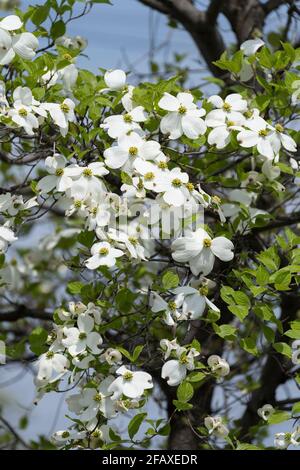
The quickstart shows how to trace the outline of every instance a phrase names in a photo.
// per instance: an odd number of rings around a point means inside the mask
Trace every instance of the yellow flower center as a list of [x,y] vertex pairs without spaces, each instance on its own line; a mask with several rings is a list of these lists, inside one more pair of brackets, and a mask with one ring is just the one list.
[[67,431],[64,431],[62,434],[62,438],[67,439],[70,435],[71,434]]
[[158,166],[160,169],[164,169],[168,168],[168,166],[166,162],[162,161],[161,160],[158,164]]
[[86,177],[91,177],[93,174],[91,169],[89,168],[85,168],[83,172],[83,175]]
[[209,291],[208,287],[206,286],[201,286],[199,289],[199,291],[200,295],[205,296],[207,296]]
[[46,354],[46,358],[48,359],[52,359],[54,356],[54,352],[52,351],[48,351]]
[[182,115],[186,113],[187,109],[185,106],[181,105],[180,106],[178,110],[178,113]]
[[137,245],[138,241],[136,237],[132,236],[128,237],[128,239],[129,240],[131,244],[136,245]]
[[75,208],[79,209],[80,207],[81,209],[82,201],[79,200],[75,200],[74,204]]
[[231,105],[229,103],[225,102],[223,105],[224,112],[225,111],[230,111],[231,109]]
[[132,116],[128,113],[124,115],[123,118],[124,122],[129,123],[133,122],[132,121]]
[[175,178],[172,182],[172,185],[175,187],[180,187],[182,184],[181,180],[179,178]]
[[79,339],[81,340],[86,339],[87,336],[85,332],[81,332],[79,335]]
[[228,120],[227,122],[227,126],[230,127],[235,125],[234,121],[232,121]]
[[194,186],[194,184],[190,182],[186,183],[186,188],[191,192],[195,189]]
[[128,150],[130,156],[136,156],[138,153],[138,148],[134,146],[133,146],[129,148],[129,152]]
[[179,361],[181,365],[182,363],[183,365],[188,363],[188,360],[186,356],[182,356]]
[[217,196],[216,195],[212,197],[213,204],[214,203],[218,205],[221,203],[221,199]]
[[170,310],[175,311],[177,307],[175,302],[173,301],[169,301],[168,304]]
[[70,54],[66,53],[63,55],[63,59],[69,61],[73,60],[72,59],[72,56]]
[[101,394],[97,393],[96,393],[93,398],[95,402],[100,402],[102,401],[102,397]]
[[123,379],[127,381],[130,381],[133,377],[133,373],[130,371],[126,371],[123,375]]
[[144,175],[144,179],[148,181],[153,180],[155,176],[153,172],[148,172]]
[[26,117],[28,114],[27,110],[24,108],[22,108],[18,110],[18,114],[22,117]]
[[61,103],[60,106],[61,110],[65,113],[68,113],[70,110],[69,106],[65,103]]
[[280,133],[284,132],[284,128],[281,124],[277,123],[275,126],[276,131]]
[[103,247],[99,249],[99,254],[102,255],[107,255],[109,253],[109,249],[105,247]]
[[269,131],[268,129],[261,129],[259,132],[259,136],[264,137],[268,135]]
[[55,172],[55,175],[59,177],[63,175],[64,173],[64,172],[63,168],[57,168]]
[[211,247],[212,242],[211,241],[210,239],[206,238],[203,240],[203,243],[204,247],[208,248]]

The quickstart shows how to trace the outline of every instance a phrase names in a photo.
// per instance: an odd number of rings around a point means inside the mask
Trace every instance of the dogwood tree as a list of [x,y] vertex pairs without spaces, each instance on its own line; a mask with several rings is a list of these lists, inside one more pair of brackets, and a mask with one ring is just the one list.
[[[271,446],[264,439],[270,435],[276,448],[284,449],[299,445],[300,329],[299,312],[300,234],[299,185],[300,51],[287,42],[272,47],[259,38],[246,39],[236,51],[225,53],[210,67],[220,70],[225,77],[215,80],[220,93],[207,95],[201,88],[184,89],[179,75],[151,82],[131,82],[130,71],[100,69],[98,75],[79,67],[76,62],[86,45],[84,38],[68,36],[68,23],[90,12],[94,3],[110,3],[106,1],[83,2],[81,14],[73,13],[75,0],[48,1],[4,17],[0,22],[0,130],[1,134],[0,243],[0,294],[1,370],[15,361],[35,367],[36,407],[47,393],[64,393],[68,411],[64,427],[36,442],[26,442],[2,409],[1,420],[4,446],[26,448],[99,449],[144,448],[158,444],[170,449],[263,449]],[[161,407],[161,419],[153,414],[153,402]],[[127,425],[121,432],[118,424],[125,416]],[[282,432],[275,432],[271,425],[282,423]]]

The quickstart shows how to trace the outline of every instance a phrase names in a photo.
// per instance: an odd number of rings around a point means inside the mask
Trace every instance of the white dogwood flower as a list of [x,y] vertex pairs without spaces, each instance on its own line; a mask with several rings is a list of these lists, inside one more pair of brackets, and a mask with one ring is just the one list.
[[214,128],[210,132],[208,136],[208,143],[211,145],[215,145],[217,149],[221,149],[227,146],[230,142],[230,138],[233,131],[240,131],[244,130],[242,126],[245,121],[244,116],[240,113],[235,113],[235,120],[230,120],[226,117],[225,113],[219,114],[215,113],[216,110],[208,113],[205,123],[206,121],[207,126]]
[[208,101],[210,103],[216,108],[208,113],[206,117],[206,123],[209,127],[209,122],[221,121],[225,121],[240,122],[243,118],[243,114],[248,108],[247,101],[243,99],[241,95],[237,93],[233,93],[228,95],[224,100],[218,95],[214,95],[209,98]]
[[113,392],[112,399],[115,400],[119,398],[123,395],[129,398],[135,399],[140,398],[143,394],[145,390],[153,388],[153,384],[151,375],[145,372],[141,371],[132,371],[128,369],[124,366],[122,366],[115,371],[119,376],[114,380],[108,388],[108,392]]
[[50,382],[55,381],[68,371],[69,365],[69,360],[63,354],[57,353],[51,350],[46,353],[42,354],[39,358],[37,362],[38,372],[37,376],[38,380]]
[[50,115],[54,122],[60,129],[62,136],[66,136],[67,132],[68,132],[69,122],[73,122],[76,120],[74,111],[75,103],[71,99],[67,98],[60,104],[54,103],[44,103],[43,107],[49,111]]
[[126,75],[124,71],[119,69],[114,69],[116,70],[109,70],[105,72],[104,79],[105,83],[109,90],[116,91],[120,90],[125,87],[126,81]]
[[165,134],[169,134],[169,139],[177,139],[184,135],[191,139],[196,139],[201,135],[205,134],[206,130],[206,126],[202,118],[205,114],[205,111],[202,107],[200,110],[194,102],[194,96],[190,93],[178,93],[176,97],[168,93],[164,93],[158,104],[161,109],[168,111],[168,114],[163,117],[160,124],[161,131]]
[[9,244],[17,240],[17,238],[12,230],[7,226],[3,225],[4,226],[0,226],[0,253],[2,253],[6,251]]
[[62,344],[67,348],[71,356],[77,356],[81,354],[87,350],[92,352],[92,354],[97,355],[101,353],[99,347],[102,343],[102,339],[99,333],[93,331],[94,327],[94,321],[90,315],[86,314],[81,314],[78,318],[77,323],[77,327],[65,327],[63,330],[64,336],[62,340]]
[[129,133],[129,132],[141,129],[140,124],[146,120],[147,116],[143,107],[141,106],[136,106],[128,111],[124,114],[110,116],[105,118],[103,123],[100,127],[104,128],[110,137],[114,138],[118,138]]
[[270,417],[275,411],[274,407],[273,406],[269,404],[266,404],[257,410],[258,415],[265,421],[269,421],[268,420]]
[[118,145],[110,147],[104,151],[105,164],[110,168],[116,169],[121,167],[130,172],[132,169],[133,164],[138,157],[145,160],[153,160],[160,154],[160,144],[157,142],[152,140],[146,141],[136,133],[133,132],[128,135],[123,135],[118,138]]
[[188,236],[179,238],[172,243],[172,256],[175,261],[182,263],[188,262],[191,270],[194,275],[197,276],[201,273],[205,275],[209,274],[213,268],[215,257],[227,262],[233,259],[234,255],[232,251],[234,247],[233,243],[227,238],[222,236],[212,239],[205,230],[200,228]]
[[180,319],[192,320],[199,319],[205,310],[206,307],[216,312],[220,312],[219,308],[214,305],[207,297],[208,293],[208,287],[204,284],[200,284],[197,288],[192,286],[185,286],[179,287],[173,290],[176,295],[183,294],[184,298],[182,304],[182,315]]
[[244,55],[249,56],[255,54],[265,43],[264,41],[259,38],[255,38],[257,39],[253,39],[247,40],[241,44],[240,49],[243,51]]
[[230,370],[230,366],[226,360],[217,355],[212,355],[208,358],[207,362],[210,369],[213,374],[216,374],[217,377],[223,377],[229,374]]
[[156,192],[163,192],[162,198],[165,202],[171,206],[177,207],[182,206],[185,202],[189,195],[189,192],[187,188],[189,177],[187,173],[183,173],[180,168],[176,167],[170,171],[162,174],[157,183],[156,188]]
[[274,437],[274,446],[279,449],[282,450],[287,449],[288,447],[291,443],[291,437],[290,433],[289,433],[279,432],[281,433],[276,433]]
[[186,376],[188,371],[194,370],[195,367],[194,358],[201,354],[193,348],[187,352],[186,348],[178,347],[175,352],[178,359],[172,359],[168,361],[163,365],[161,373],[161,377],[167,380],[168,385],[172,386],[176,386],[180,384],[184,380]]
[[228,428],[224,425],[222,418],[220,416],[216,416],[212,417],[213,416],[207,416],[204,420],[205,427],[208,429],[209,434],[213,434],[217,436],[218,437],[222,438],[226,437],[229,433],[229,432]]
[[172,351],[176,351],[179,347],[178,343],[176,338],[172,340],[171,341],[167,339],[162,339],[160,342],[160,346],[164,353],[164,359],[167,359],[172,353]]
[[54,443],[56,445],[59,447],[66,445],[69,441],[74,440],[84,439],[86,437],[87,433],[86,431],[66,430],[59,430],[61,431],[57,431],[52,434],[51,439]]
[[14,15],[10,15],[0,21],[0,65],[7,65],[13,60],[16,54],[26,60],[32,59],[35,55],[35,51],[39,45],[38,40],[32,33],[27,32],[11,35],[9,31],[14,31],[20,29],[23,24],[18,16]]
[[167,302],[160,295],[155,292],[153,292],[150,299],[151,311],[155,313],[159,312],[163,312],[163,317],[164,321],[168,326],[172,326],[176,324],[176,322],[181,315],[179,309],[181,308],[183,300],[183,295],[181,294],[178,295],[173,299]]
[[80,403],[84,409],[80,415],[80,420],[85,421],[90,421],[97,416],[98,412],[99,412],[106,418],[110,419],[116,415],[116,402],[112,398],[112,391],[109,391],[109,387],[114,380],[114,377],[108,376],[103,380],[97,388],[85,388],[82,393],[80,400]]
[[244,123],[244,126],[249,128],[238,133],[237,138],[238,142],[242,147],[249,148],[256,147],[258,152],[262,155],[268,158],[273,159],[275,155],[274,149],[272,145],[272,137],[274,128],[267,123],[264,119],[259,116],[255,116]]
[[55,153],[53,157],[47,157],[45,161],[45,165],[47,170],[50,174],[44,177],[38,182],[37,189],[43,193],[48,193],[54,189],[59,192],[63,192],[70,188],[73,182],[72,176],[76,175],[77,170],[73,165],[67,166],[67,161],[64,156]]
[[86,267],[89,269],[96,269],[100,266],[104,266],[111,267],[115,265],[116,259],[124,255],[123,251],[112,247],[110,243],[103,241],[104,242],[99,242],[95,244],[91,248],[91,252],[92,256],[86,261]]

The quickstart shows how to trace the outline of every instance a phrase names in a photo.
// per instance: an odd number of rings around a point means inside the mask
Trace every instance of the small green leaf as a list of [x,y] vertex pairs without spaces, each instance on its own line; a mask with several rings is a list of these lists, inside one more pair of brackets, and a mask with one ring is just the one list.
[[171,271],[166,271],[168,272],[165,272],[162,278],[162,284],[165,290],[166,289],[167,290],[172,289],[177,287],[179,283],[179,278],[177,274]]
[[187,402],[193,397],[194,391],[193,387],[189,382],[185,381],[181,383],[177,389],[177,397],[180,402],[184,402],[185,403]]
[[136,435],[139,430],[142,423],[147,415],[147,413],[141,413],[134,416],[129,423],[128,428],[128,432],[129,436],[131,439]]

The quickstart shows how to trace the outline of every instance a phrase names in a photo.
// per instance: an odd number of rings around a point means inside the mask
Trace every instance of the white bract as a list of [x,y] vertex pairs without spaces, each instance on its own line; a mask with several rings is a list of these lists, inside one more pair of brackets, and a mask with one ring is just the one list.
[[212,239],[205,230],[199,228],[198,230],[185,237],[180,237],[172,243],[172,256],[175,261],[182,263],[188,262],[192,273],[196,276],[200,274],[207,275],[212,271],[216,257],[223,261],[227,262],[233,259],[234,255],[233,252],[234,246],[232,242],[225,237],[222,236]]
[[19,34],[11,34],[10,32],[20,29],[23,24],[18,16],[14,15],[10,15],[0,21],[0,65],[7,65],[13,60],[16,54],[20,56],[23,59],[27,60],[32,59],[35,55],[35,51],[39,46],[38,40],[32,33],[26,32]]
[[164,134],[168,134],[170,139],[177,139],[184,135],[191,139],[196,139],[206,132],[206,126],[202,118],[205,114],[205,110],[203,108],[199,109],[195,103],[193,95],[189,93],[178,93],[176,97],[168,93],[165,93],[157,105],[162,109],[169,112],[161,119],[160,128]]
[[199,356],[200,353],[193,348],[188,351],[185,347],[178,347],[175,351],[175,355],[178,359],[172,359],[168,361],[163,365],[161,373],[161,377],[167,380],[168,385],[172,386],[176,386],[180,384],[185,378],[187,374],[187,371],[192,371],[195,367],[195,357]]
[[118,138],[118,144],[109,148],[104,151],[105,164],[110,168],[116,169],[121,167],[130,172],[136,159],[153,160],[160,154],[160,144],[155,141],[146,141],[134,132],[132,132],[128,135],[123,135]]
[[114,401],[124,395],[127,397],[135,399],[141,397],[144,393],[144,391],[153,388],[153,384],[151,375],[145,372],[139,371],[132,371],[128,369],[124,366],[117,369],[116,374],[119,375],[111,384],[108,388],[108,391],[113,393],[112,398]]
[[104,78],[105,83],[107,86],[109,90],[117,91],[121,89],[125,86],[126,82],[126,75],[124,71],[119,69],[114,69],[116,70],[109,70],[105,73]]
[[86,267],[89,269],[96,269],[100,266],[104,266],[111,267],[115,265],[116,259],[124,255],[123,251],[112,247],[111,243],[105,242],[99,242],[93,245],[91,249],[92,256],[86,261]]
[[62,340],[62,344],[67,348],[71,356],[77,356],[81,354],[87,350],[93,354],[97,355],[101,353],[99,347],[102,343],[102,339],[99,333],[94,331],[94,321],[91,316],[86,313],[84,314],[80,314],[77,321],[77,327],[65,327],[63,331],[64,336]]
[[257,410],[258,415],[265,421],[269,421],[268,420],[270,417],[275,411],[274,407],[273,406],[269,404],[266,404]]
[[229,430],[228,429],[224,424],[221,416],[207,416],[204,420],[205,427],[206,427],[209,433],[209,434],[213,434],[217,436],[217,437],[224,438],[229,434]]
[[230,366],[226,360],[217,355],[210,355],[207,361],[208,365],[210,368],[212,373],[216,375],[218,377],[223,377],[229,374],[230,370]]

